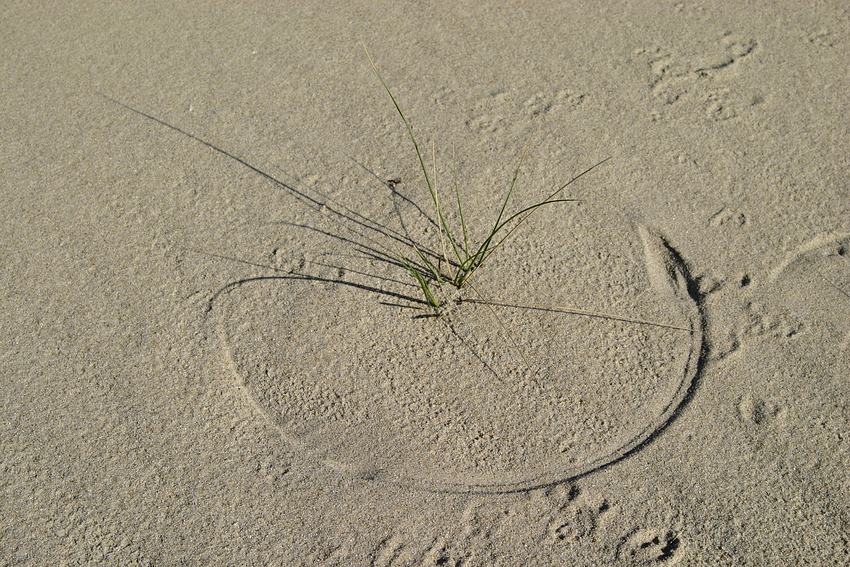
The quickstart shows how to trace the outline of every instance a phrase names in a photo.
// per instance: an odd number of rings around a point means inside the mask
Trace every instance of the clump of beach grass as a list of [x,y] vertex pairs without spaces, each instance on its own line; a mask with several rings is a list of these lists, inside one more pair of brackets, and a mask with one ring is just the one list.
[[[436,264],[414,243],[410,244],[415,255],[403,252],[397,248],[395,252],[400,263],[413,278],[421,290],[426,303],[438,313],[445,303],[435,291],[435,287],[447,284],[459,290],[464,288],[472,277],[498,248],[533,214],[540,208],[548,204],[577,202],[581,200],[559,197],[564,189],[578,179],[609,159],[604,159],[571,179],[544,199],[510,214],[508,207],[531,142],[531,136],[527,141],[521,157],[515,169],[493,224],[480,244],[471,244],[458,182],[455,178],[452,200],[461,227],[453,229],[447,221],[448,212],[441,199],[434,178],[430,173],[411,125],[364,44],[363,48],[374,72],[393,104],[406,129],[412,144],[434,208],[442,258]],[[440,269],[444,262],[447,272]]]

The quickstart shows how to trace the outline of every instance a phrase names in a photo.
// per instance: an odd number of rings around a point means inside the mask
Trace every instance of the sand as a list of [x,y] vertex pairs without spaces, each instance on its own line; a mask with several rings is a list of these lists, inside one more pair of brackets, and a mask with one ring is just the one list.
[[[2,412],[0,423],[0,565],[780,565],[850,564],[850,409],[850,195],[847,130],[850,14],[841,3],[756,3],[732,9],[727,3],[475,3],[186,4],[3,4],[0,229]],[[446,204],[457,179],[471,242],[480,242],[493,222],[528,142],[509,210],[530,206],[602,159],[611,158],[565,188],[561,196],[578,201],[541,207],[460,291],[438,286],[444,305],[437,317],[396,253],[417,257],[412,242],[445,270],[428,190],[405,128],[368,63],[364,42],[412,124]],[[446,206],[449,223],[460,226],[454,207]]]

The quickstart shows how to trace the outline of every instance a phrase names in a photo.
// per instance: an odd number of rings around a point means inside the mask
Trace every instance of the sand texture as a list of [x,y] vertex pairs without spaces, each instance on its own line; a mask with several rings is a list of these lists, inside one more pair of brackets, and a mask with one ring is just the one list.
[[[0,565],[262,565],[353,566],[850,565],[850,65],[850,11],[841,3],[729,3],[391,2],[204,4],[3,4],[0,75],[0,369]],[[555,202],[536,209],[459,289],[430,275],[451,273],[453,258],[404,123],[369,65],[364,43],[411,124],[457,244],[479,245],[493,227],[514,174],[517,180],[502,219],[543,200],[572,179]],[[422,269],[441,308],[435,310],[401,257]]]

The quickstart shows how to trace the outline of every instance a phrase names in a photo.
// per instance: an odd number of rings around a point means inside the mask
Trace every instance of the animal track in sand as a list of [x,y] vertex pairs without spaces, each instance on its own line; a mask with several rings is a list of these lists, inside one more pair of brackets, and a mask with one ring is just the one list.
[[738,406],[738,410],[741,418],[745,423],[757,426],[766,426],[771,423],[775,419],[784,417],[786,412],[785,408],[770,403],[758,398],[754,398],[749,394],[742,396]]
[[674,565],[687,555],[687,529],[679,515],[658,509],[660,502],[645,503],[654,509],[626,510],[600,493],[586,490],[577,483],[565,483],[551,487],[504,495],[469,495],[459,519],[432,528],[394,526],[385,532],[367,536],[356,546],[357,536],[338,534],[337,543],[320,546],[321,551],[310,560],[323,567],[360,564],[388,567],[418,566],[425,567],[448,566],[481,567],[496,565],[551,565],[574,564],[644,565],[657,564]]
[[631,534],[623,540],[622,544],[618,550],[618,558],[626,560],[632,565],[648,565],[662,562],[666,565],[676,564],[670,560],[676,559],[681,544],[681,540],[675,531],[663,529],[640,529]]
[[655,46],[640,48],[634,51],[634,63],[648,70],[647,84],[652,94],[662,103],[653,114],[659,120],[677,116],[680,108],[690,115],[696,112],[714,121],[723,121],[733,118],[746,107],[762,103],[763,97],[755,93],[746,94],[722,81],[725,75],[732,72],[759,47],[757,40],[726,33],[712,45],[696,46],[690,52]]
[[476,106],[473,116],[466,121],[466,126],[471,130],[477,133],[490,133],[512,128],[511,122],[506,118],[510,116],[524,115],[527,120],[560,111],[573,111],[579,108],[589,95],[564,88],[553,92],[538,92],[531,95],[521,102],[514,100],[507,91],[497,91],[481,99]]

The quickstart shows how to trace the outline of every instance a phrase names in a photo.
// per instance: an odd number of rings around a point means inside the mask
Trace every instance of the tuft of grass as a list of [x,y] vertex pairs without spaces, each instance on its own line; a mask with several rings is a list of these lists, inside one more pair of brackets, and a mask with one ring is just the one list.
[[436,185],[429,171],[412,127],[392,92],[374,62],[365,44],[361,43],[373,70],[389,97],[406,128],[417,158],[435,210],[443,259],[449,273],[444,273],[430,261],[417,247],[413,246],[418,262],[396,249],[396,253],[400,262],[421,288],[427,304],[437,311],[442,305],[432,289],[433,284],[439,285],[447,283],[461,290],[485,262],[528,218],[542,206],[557,203],[578,202],[578,199],[560,198],[561,192],[572,183],[609,159],[602,160],[565,183],[545,199],[513,213],[508,214],[508,206],[531,141],[531,137],[527,140],[520,160],[514,171],[494,223],[481,243],[471,246],[458,183],[455,178],[453,199],[460,222],[460,233],[450,227]]

